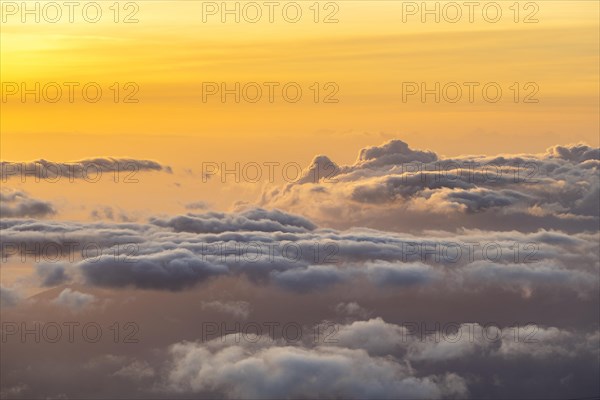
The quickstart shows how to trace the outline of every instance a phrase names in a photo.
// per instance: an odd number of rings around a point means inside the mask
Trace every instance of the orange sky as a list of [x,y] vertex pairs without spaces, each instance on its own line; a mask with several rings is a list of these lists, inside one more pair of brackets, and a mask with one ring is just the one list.
[[[42,11],[40,24],[30,14],[24,24],[14,2],[2,2],[3,19],[1,45],[2,100],[1,159],[19,161],[43,158],[59,162],[97,156],[125,156],[156,160],[175,168],[176,176],[148,175],[148,203],[166,212],[173,209],[161,188],[179,191],[178,199],[196,199],[205,195],[227,206],[238,199],[251,200],[260,192],[260,185],[206,190],[206,186],[174,184],[190,178],[178,173],[185,169],[198,170],[201,161],[293,161],[305,166],[315,154],[326,154],[339,163],[352,163],[359,148],[399,137],[415,148],[429,148],[444,156],[469,153],[540,152],[550,145],[583,141],[599,146],[598,84],[599,50],[598,2],[592,1],[520,2],[518,18],[512,1],[498,1],[503,14],[496,24],[488,21],[493,12],[475,8],[471,24],[466,7],[457,23],[445,21],[453,15],[446,2],[440,3],[441,19],[437,24],[430,15],[424,24],[419,13],[407,15],[409,2],[365,1],[320,2],[317,24],[313,2],[301,1],[302,17],[298,23],[288,23],[277,9],[270,24],[264,7],[261,21],[235,23],[232,16],[223,24],[219,14],[203,16],[203,1],[139,1],[136,7],[122,1],[117,24],[111,2],[102,2],[102,18],[96,23],[86,22],[78,8],[71,24],[64,9],[59,23],[49,23]],[[231,95],[223,104],[218,94],[202,101],[203,82],[225,83],[230,87],[256,81],[264,90],[260,101],[235,103]],[[464,91],[457,102],[434,102],[431,94],[423,104],[418,93],[403,102],[403,82],[424,83],[430,88],[456,81]],[[42,86],[55,81],[63,90],[59,102],[36,101],[30,94],[23,103],[19,93],[6,93],[12,83],[33,89],[37,81]],[[104,90],[97,104],[83,101],[80,87],[94,81]],[[75,188],[38,185],[28,191],[71,197],[81,191]],[[304,91],[298,103],[284,102],[280,87],[294,81]],[[502,98],[496,103],[485,102],[481,88],[490,82],[502,89]],[[269,103],[264,82],[278,82],[274,101]],[[79,82],[71,104],[64,82]],[[472,104],[464,82],[477,82]],[[121,101],[137,88],[135,104]],[[336,103],[324,103],[325,95],[335,92]],[[119,82],[119,102],[114,103],[114,82]],[[314,82],[319,82],[319,102],[314,103]],[[524,103],[525,96],[534,92],[535,103]],[[101,196],[102,191],[89,188],[89,196]],[[137,23],[122,23],[127,14]],[[519,98],[515,103],[515,83],[519,86]],[[338,23],[323,23],[327,15]],[[120,189],[124,201],[128,190]]]

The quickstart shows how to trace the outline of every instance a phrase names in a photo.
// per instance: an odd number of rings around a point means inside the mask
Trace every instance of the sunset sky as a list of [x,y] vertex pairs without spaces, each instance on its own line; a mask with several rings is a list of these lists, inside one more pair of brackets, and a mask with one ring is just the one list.
[[[274,9],[271,24],[267,6],[261,6],[262,18],[254,24],[246,21],[243,12],[238,24],[233,14],[222,24],[220,2],[216,15],[202,13],[211,7],[200,1],[149,1],[127,6],[122,2],[118,24],[110,2],[102,2],[102,16],[97,23],[85,22],[81,6],[73,10],[73,24],[65,7],[58,23],[51,23],[54,11],[40,12],[40,23],[35,23],[35,16],[4,12],[1,43],[2,82],[24,83],[30,89],[55,81],[63,88],[59,102],[36,102],[32,94],[21,101],[21,91],[3,98],[1,159],[71,161],[104,155],[153,159],[178,169],[201,170],[201,162],[296,162],[305,167],[315,154],[326,154],[338,163],[352,163],[359,149],[397,137],[418,148],[429,148],[446,155],[542,152],[550,145],[582,142],[599,145],[598,89],[599,47],[598,3],[593,1],[568,2],[554,1],[519,6],[518,24],[513,3],[501,2],[501,18],[493,24],[485,19],[494,17],[495,8],[474,7],[470,23],[469,8],[462,6],[460,21],[451,23],[455,11],[440,2],[440,23],[430,14],[422,24],[420,11],[412,16],[410,2],[376,1],[351,1],[319,6],[319,23],[314,23],[313,3],[301,2],[302,18],[296,23],[285,22],[282,5]],[[256,103],[236,102],[231,94],[223,104],[218,93],[202,102],[203,82],[224,82],[229,88],[257,81],[263,88],[262,98]],[[463,93],[457,102],[436,102],[431,94],[423,104],[419,92],[403,101],[403,82],[425,83],[429,89],[452,82],[460,83]],[[298,103],[287,103],[282,96],[281,86],[296,81],[304,91]],[[96,104],[82,99],[82,85],[96,81],[104,92]],[[323,88],[328,81],[337,85],[336,103],[314,102],[313,82],[320,82],[320,101],[335,87]],[[498,103],[485,102],[481,88],[492,81],[503,90]],[[238,199],[220,185],[219,209]],[[202,188],[192,184],[192,190],[177,189],[180,197],[195,199]],[[137,85],[136,103],[122,103],[135,86],[123,87],[130,81]],[[280,82],[271,104],[264,82]],[[65,82],[77,82],[72,103]],[[464,82],[476,82],[473,103]],[[115,104],[113,83],[120,83],[119,102]],[[520,86],[518,103],[514,101],[514,82]],[[537,103],[523,103],[529,93]],[[127,16],[139,22],[123,23]],[[338,23],[323,23],[327,16]],[[249,3],[240,2],[240,11]],[[47,2],[39,2],[41,11]]]
[[[105,329],[115,321],[136,321],[143,336],[138,347],[110,343],[63,343],[55,347],[21,342],[2,352],[1,398],[86,398],[97,396],[128,398],[320,398],[572,398],[598,395],[600,226],[600,2],[592,1],[422,2],[363,0],[277,2],[160,0],[78,2],[71,16],[64,1],[1,1],[0,34],[0,123],[2,267],[2,321],[98,321]],[[256,345],[199,340],[203,322],[291,321],[309,330],[327,320],[339,324],[339,344]],[[453,323],[478,331],[485,325],[535,327],[541,346],[509,341],[505,330],[501,342],[401,343],[394,339],[405,321]],[[75,260],[41,261],[22,256],[12,246],[67,245],[68,240],[93,243],[108,252],[127,244],[139,246],[133,266],[105,257],[95,264],[75,250]],[[406,260],[397,248],[412,242],[496,244],[506,252],[497,259],[467,259],[445,264],[430,258]],[[306,251],[300,262],[252,263],[218,259],[204,247],[207,243],[231,245],[252,243],[295,244]],[[339,258],[333,265],[310,259],[311,244],[333,245]],[[100,168],[101,175],[93,183],[68,166]],[[62,175],[53,180],[35,170],[43,162],[59,168]],[[430,180],[441,163],[453,177]],[[535,248],[536,262],[521,258]],[[419,174],[404,168],[409,164],[423,167]],[[257,164],[261,178],[247,179]],[[128,167],[134,165],[133,181],[127,182]],[[273,180],[267,179],[268,165],[274,166]],[[463,172],[473,162],[470,179]],[[237,164],[239,179],[231,178]]]
[[[333,12],[338,23],[314,23],[310,2],[301,2],[303,13],[299,23],[287,23],[276,7],[273,23],[269,23],[266,6],[260,22],[221,22],[220,15],[206,15],[207,23],[202,22],[203,1],[147,1],[121,11],[120,19],[134,11],[138,23],[115,23],[108,2],[103,2],[103,16],[97,24],[87,23],[75,9],[75,23],[68,23],[66,11],[60,23],[21,21],[20,15],[6,15],[2,30],[2,82],[42,82],[98,82],[105,91],[100,103],[68,102],[66,88],[61,102],[35,104],[31,95],[24,105],[13,95],[4,104],[2,159],[32,159],[47,157],[63,161],[109,153],[130,156],[160,156],[162,162],[184,164],[217,152],[240,157],[268,146],[273,153],[287,152],[291,143],[297,143],[294,156],[305,161],[316,151],[346,158],[360,147],[378,141],[382,135],[399,136],[420,147],[437,147],[450,156],[465,153],[540,151],[557,142],[584,141],[598,145],[598,2],[592,1],[538,3],[537,9],[520,6],[521,21],[531,14],[536,23],[515,22],[510,3],[501,1],[503,16],[496,24],[485,21],[482,6],[475,8],[471,24],[466,6],[459,23],[435,22],[432,16],[423,24],[419,14],[402,16],[406,2],[380,1],[347,1],[326,10],[322,1],[320,19]],[[279,92],[273,104],[264,99],[254,104],[212,101],[202,103],[202,82],[269,82],[299,82],[304,90],[301,102],[293,104],[283,102]],[[458,103],[420,103],[416,97],[402,103],[402,82],[427,82],[431,88],[437,82],[499,82],[504,94],[496,104],[485,103],[479,90],[472,105],[465,94]],[[338,104],[314,104],[309,86],[316,82],[338,84]],[[138,104],[113,103],[109,87],[115,82],[136,82]],[[538,84],[537,104],[514,103],[511,87],[514,82]],[[80,146],[76,138],[100,134],[94,146]],[[241,149],[229,148],[239,141],[249,141]],[[180,149],[178,142],[199,144]],[[25,136],[29,146],[19,145]],[[522,89],[521,97],[530,92]]]

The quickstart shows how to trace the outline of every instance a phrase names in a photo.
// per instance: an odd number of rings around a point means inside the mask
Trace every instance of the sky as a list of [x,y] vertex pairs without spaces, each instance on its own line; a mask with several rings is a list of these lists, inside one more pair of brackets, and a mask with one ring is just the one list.
[[[424,2],[363,0],[274,2],[173,0],[52,2],[2,0],[0,22],[1,297],[2,345],[0,392],[3,398],[135,398],[567,398],[600,396],[598,380],[599,322],[600,3],[593,1]],[[63,326],[59,343],[51,343],[42,327],[41,344],[21,333],[38,322]],[[101,340],[91,342],[85,333],[70,341],[63,322],[101,325]],[[272,338],[263,331],[259,340],[235,337],[236,331],[279,323]],[[304,334],[291,341],[286,323]],[[488,325],[498,329],[496,340],[489,339]],[[463,331],[456,341],[444,335]]]
[[[149,1],[116,7],[103,1],[98,15],[95,7],[61,7],[60,19],[48,2],[39,2],[39,14],[24,14],[10,2],[4,2],[1,69],[4,85],[1,158],[8,161],[46,159],[66,162],[103,155],[152,159],[179,169],[202,169],[202,162],[293,162],[306,166],[315,154],[326,154],[338,162],[351,163],[359,149],[398,137],[419,148],[429,148],[446,155],[542,152],[551,145],[582,142],[598,146],[598,73],[599,64],[598,3],[584,0],[568,7],[561,1],[514,5],[507,2],[455,8],[451,3],[438,3],[439,15],[425,13],[420,3],[383,1],[367,2],[320,3],[316,9],[310,2],[269,7],[258,2],[261,17],[255,22],[254,7],[239,2],[239,23],[217,2],[181,1]],[[240,199],[221,186],[208,191],[218,195],[221,210]],[[237,104],[233,93],[221,101],[221,84],[233,91],[238,82],[241,101]],[[180,198],[193,199],[204,186],[188,191],[175,188]],[[216,94],[205,94],[207,83],[218,85]],[[21,98],[25,89],[37,91],[41,99],[38,104],[33,93]],[[422,91],[437,89],[439,103],[433,93],[421,98]],[[295,99],[296,86],[303,91],[296,103],[285,99]],[[245,100],[257,98],[256,85],[262,92],[256,103]],[[290,95],[283,93],[283,86],[291,83]],[[266,82],[273,82],[272,101]],[[253,82],[246,94],[241,88]],[[102,91],[95,103],[96,88]]]

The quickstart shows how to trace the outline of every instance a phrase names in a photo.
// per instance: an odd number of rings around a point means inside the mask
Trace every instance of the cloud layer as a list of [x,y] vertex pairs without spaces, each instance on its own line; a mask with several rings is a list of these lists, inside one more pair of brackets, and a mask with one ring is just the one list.
[[[279,208],[307,216],[321,225],[336,227],[362,226],[403,232],[430,229],[456,230],[462,227],[495,230],[535,231],[539,229],[559,229],[568,231],[597,230],[599,219],[599,176],[600,150],[586,145],[557,146],[550,148],[543,154],[527,154],[488,156],[468,156],[445,158],[429,151],[414,150],[401,140],[394,140],[379,146],[364,148],[353,165],[338,166],[325,156],[318,156],[306,170],[303,178],[280,188],[272,188],[265,191],[261,200],[261,206]],[[330,171],[325,175],[318,172],[326,170]]]
[[[299,181],[265,191],[258,205],[246,204],[230,212],[213,212],[201,200],[189,204],[186,215],[156,215],[143,222],[115,222],[112,208],[92,215],[107,215],[107,222],[84,222],[42,219],[55,213],[52,205],[15,190],[2,190],[1,246],[2,268],[29,267],[32,274],[0,287],[3,313],[9,320],[72,321],[74,313],[82,320],[99,321],[108,333],[125,321],[134,322],[143,341],[123,348],[107,333],[105,342],[73,352],[73,343],[63,343],[45,353],[23,342],[9,349],[0,361],[14,372],[1,384],[2,397],[77,396],[88,393],[108,397],[225,398],[572,398],[597,395],[598,355],[599,241],[599,150],[582,144],[552,147],[542,154],[446,157],[396,141],[362,149],[355,164],[340,167],[325,156],[316,156]],[[231,326],[294,320],[303,335],[300,340],[262,334],[250,339]],[[230,329],[208,339],[201,330],[206,322]],[[106,159],[101,170],[114,171],[126,160]],[[335,329],[329,337],[312,335],[333,322]],[[162,170],[167,168],[149,161],[144,169]],[[44,291],[28,298],[23,294],[33,287]],[[62,177],[86,179],[67,171]]]
[[132,287],[147,289],[181,290],[221,276],[243,276],[259,284],[272,283],[282,288],[300,292],[318,291],[340,284],[364,281],[375,287],[437,287],[441,285],[448,291],[488,286],[520,290],[531,290],[542,287],[562,287],[587,296],[597,289],[598,279],[595,273],[597,268],[598,234],[585,232],[573,234],[541,230],[534,233],[463,230],[459,235],[433,231],[421,236],[368,229],[335,230],[318,228],[305,218],[274,210],[252,209],[241,212],[193,214],[165,219],[152,219],[147,223],[81,223],[6,219],[1,222],[3,232],[2,255],[7,261],[39,263],[38,272],[45,285],[63,283],[70,275],[91,285],[117,288]]
[[155,161],[128,158],[99,157],[69,162],[54,162],[42,159],[33,161],[22,162],[0,161],[0,180],[5,181],[18,178],[23,182],[36,182],[40,181],[57,182],[64,178],[71,180],[78,179],[84,179],[88,181],[97,181],[103,173],[110,173],[112,179],[135,179],[136,172],[149,171],[164,171],[172,174],[172,169]]

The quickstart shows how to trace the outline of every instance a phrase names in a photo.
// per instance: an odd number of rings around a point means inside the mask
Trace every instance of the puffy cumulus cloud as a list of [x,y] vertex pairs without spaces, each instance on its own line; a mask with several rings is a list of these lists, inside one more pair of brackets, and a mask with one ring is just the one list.
[[[598,356],[600,350],[598,346],[599,332],[583,334],[575,333],[563,330],[553,327],[546,328],[530,327],[527,336],[530,336],[527,341],[509,340],[503,340],[501,345],[497,351],[500,356],[507,358],[512,358],[533,357],[543,359],[547,359],[553,357],[570,358],[574,358],[583,352],[588,352],[592,355]],[[537,344],[534,346],[527,346],[527,342]]]
[[358,226],[400,231],[419,231],[426,229],[456,230],[462,227],[496,230],[516,229],[522,231],[535,231],[539,229],[559,229],[572,232],[585,230],[596,231],[599,221],[598,205],[600,150],[586,145],[555,146],[542,154],[524,154],[489,156],[465,156],[444,158],[430,151],[413,150],[401,140],[393,140],[382,145],[362,149],[356,162],[351,165],[339,166],[325,156],[318,156],[305,171],[302,179],[284,186],[265,189],[260,201],[261,206],[274,207],[303,215],[320,224],[338,228]]
[[599,352],[596,341],[600,331],[591,332],[579,331],[540,326],[534,324],[502,327],[491,324],[485,326],[475,323],[456,323],[452,322],[425,327],[413,322],[406,322],[400,325],[386,322],[380,318],[374,318],[355,322],[339,325],[328,340],[327,346],[336,346],[344,348],[365,350],[370,356],[389,356],[417,363],[434,363],[444,361],[484,357],[492,359],[514,361],[518,359],[548,360],[554,357],[565,358],[574,358],[584,355],[597,356]]
[[3,218],[21,218],[25,217],[40,218],[55,214],[55,210],[52,204],[48,202],[32,198],[26,193],[21,191],[7,188],[2,188],[0,191],[0,216]]
[[314,157],[309,166],[302,174],[300,178],[296,180],[296,183],[301,184],[312,182],[317,182],[323,179],[329,179],[333,177],[337,174],[339,170],[339,166],[332,161],[326,156],[321,155]]
[[[424,329],[420,321],[415,322],[374,318],[331,325],[325,320],[321,336],[315,336],[313,322],[302,323],[300,338],[295,329],[286,335],[279,325],[272,334],[263,324],[260,336],[255,336],[256,329],[232,328],[231,323],[216,335],[199,342],[200,330],[184,329],[182,325],[165,326],[165,318],[155,319],[151,325],[135,314],[140,325],[141,341],[132,347],[113,343],[112,332],[106,342],[87,347],[85,352],[65,340],[58,343],[9,346],[2,357],[16,365],[0,389],[5,392],[25,382],[29,387],[19,398],[57,397],[60,392],[69,398],[80,398],[83,393],[102,393],[105,398],[394,398],[522,398],[525,391],[526,398],[585,398],[598,396],[598,340],[600,336],[596,326],[585,329],[547,325],[506,325],[428,321]],[[115,306],[105,319],[90,319],[94,314],[85,314],[90,321],[99,321],[103,328],[126,318],[117,311],[126,305]],[[177,316],[143,302],[136,312],[168,316],[167,322],[178,320]],[[176,308],[189,308],[194,296],[182,298]],[[8,321],[15,321],[16,313],[5,315],[2,316]],[[17,332],[8,341],[19,342],[20,336]],[[51,315],[41,321],[62,321]],[[173,326],[180,326],[179,335],[173,335]],[[199,319],[195,309],[188,319]],[[39,321],[39,311],[28,317]],[[45,345],[52,347],[56,351],[41,351]],[[243,325],[250,326],[255,320],[248,320]]]
[[99,157],[69,162],[54,162],[42,159],[33,161],[21,162],[4,161],[0,162],[0,179],[4,182],[9,179],[18,178],[25,182],[28,179],[42,180],[51,182],[60,180],[61,178],[76,179],[97,180],[99,174],[106,173],[122,174],[119,178],[128,179],[135,179],[136,172],[151,171],[163,171],[168,173],[172,173],[171,167],[159,163],[151,160],[144,160],[129,158]]
[[58,296],[57,298],[52,301],[55,304],[61,306],[66,307],[73,311],[79,311],[90,305],[95,301],[96,301],[96,297],[90,294],[80,292],[69,288],[65,288]]
[[419,162],[428,163],[436,161],[438,157],[435,153],[428,151],[413,150],[404,142],[400,140],[392,140],[381,146],[374,146],[361,149],[356,164],[365,167],[375,167],[400,164],[414,162]]
[[173,360],[168,378],[168,388],[177,392],[211,392],[231,398],[404,398],[444,398],[467,395],[465,380],[454,374],[438,376],[416,377],[408,366],[386,358],[370,356],[365,350],[326,346],[309,348],[259,343],[224,344],[218,340],[212,343],[203,344],[186,342],[173,345],[170,350]]
[[589,333],[534,325],[514,326],[501,328],[496,326],[482,326],[476,323],[449,323],[440,328],[423,331],[421,327],[412,323],[407,323],[401,326],[384,322],[380,317],[367,321],[358,321],[340,327],[336,336],[338,345],[351,348],[364,348],[371,354],[400,354],[407,359],[416,362],[437,362],[479,356],[500,359],[515,359],[519,357],[534,359],[550,359],[554,357],[566,357],[571,358],[587,354],[598,355],[598,346],[594,342],[599,332]]
[[241,335],[231,334],[205,342],[179,342],[169,347],[169,361],[161,367],[161,391],[203,397],[211,396],[237,398],[479,398],[492,382],[501,397],[511,392],[515,373],[524,378],[523,382],[536,385],[537,394],[570,393],[554,376],[567,376],[572,363],[579,363],[579,379],[588,387],[597,372],[598,332],[592,333],[533,325],[504,327],[482,326],[476,323],[453,323],[444,328],[431,329],[425,332],[413,330],[414,324],[397,325],[375,318],[337,326],[328,340],[305,339],[291,343],[280,338],[257,336],[249,340],[240,340]]
[[381,318],[374,318],[366,321],[356,321],[346,325],[341,325],[335,330],[335,334],[331,340],[335,340],[335,345],[353,349],[365,349],[370,355],[383,356],[393,354],[398,354],[404,352],[403,348],[406,344],[409,333],[408,329],[404,327],[384,322]]
[[[560,288],[573,291],[582,296],[597,292],[598,280],[597,273],[598,233],[573,234],[541,230],[535,233],[464,230],[459,234],[436,231],[415,235],[357,228],[346,230],[320,229],[304,218],[274,210],[253,209],[237,213],[210,213],[184,216],[193,223],[174,223],[179,217],[159,221],[155,218],[148,223],[79,223],[9,219],[0,222],[3,230],[2,255],[7,261],[39,261],[38,272],[44,286],[51,286],[73,279],[92,285],[117,288],[134,287],[145,289],[180,290],[220,277],[229,276],[243,276],[258,284],[273,284],[295,292],[323,291],[334,286],[361,282],[381,289],[419,287],[434,290],[479,290],[483,287],[494,287],[526,293],[539,288]],[[63,260],[50,262],[45,258],[58,251],[64,251]]]
[[549,148],[546,153],[549,157],[562,159],[577,163],[581,163],[590,160],[600,160],[600,148],[593,148],[584,144],[576,144],[578,145],[564,146],[559,145]]

